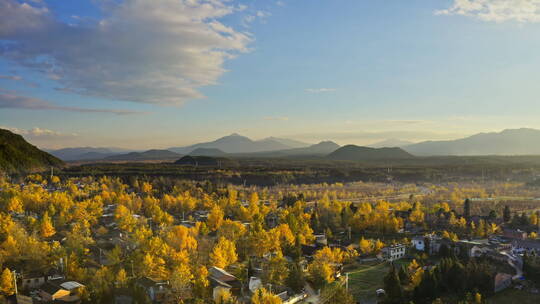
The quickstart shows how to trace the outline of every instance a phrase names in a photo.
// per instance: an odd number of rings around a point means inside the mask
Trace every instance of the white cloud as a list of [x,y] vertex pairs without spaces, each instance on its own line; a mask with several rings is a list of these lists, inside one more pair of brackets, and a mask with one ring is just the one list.
[[22,79],[22,77],[15,75],[0,75],[0,79],[5,79],[15,81],[21,81]]
[[107,113],[119,115],[143,114],[143,112],[113,109],[98,109],[74,107],[55,105],[41,99],[17,95],[16,92],[0,89],[0,109],[4,108],[17,109],[44,110],[55,110],[72,112],[91,113]]
[[265,23],[267,17],[271,16],[271,13],[266,11],[259,10],[257,11],[256,11],[251,14],[244,16],[243,21],[242,19],[243,26],[248,27],[249,27],[250,23],[252,23],[259,18],[260,22]]
[[332,88],[311,88],[304,90],[309,93],[322,93],[333,92],[337,90],[338,89]]
[[0,0],[0,40],[11,41],[0,45],[0,55],[28,68],[32,68],[59,82],[69,91],[96,97],[156,104],[179,105],[190,99],[205,97],[198,91],[202,87],[215,84],[225,71],[224,62],[243,52],[249,52],[248,44],[252,41],[251,36],[227,26],[219,19],[239,11],[243,7],[235,7],[227,0],[140,0],[106,1],[103,5],[103,18],[99,20],[87,20],[82,24],[76,25],[59,22],[45,5],[33,5],[12,0]]
[[6,129],[12,132],[26,137],[33,138],[41,138],[64,137],[75,137],[79,135],[75,133],[66,134],[48,129],[37,127],[30,129],[24,129],[16,128],[12,127],[0,126],[0,129]]
[[515,21],[523,23],[532,22],[540,22],[540,0],[454,0],[452,6],[447,9],[436,11],[435,14],[440,15],[459,15],[475,17],[485,21],[503,22],[508,21]]

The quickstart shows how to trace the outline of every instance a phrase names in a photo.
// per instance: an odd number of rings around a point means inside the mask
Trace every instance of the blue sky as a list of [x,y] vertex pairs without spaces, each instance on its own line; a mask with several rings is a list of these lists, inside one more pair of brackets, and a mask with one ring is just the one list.
[[540,128],[537,117],[540,112],[538,82],[540,38],[540,5],[531,0],[298,0],[210,1],[188,0],[60,1],[30,1],[0,0],[0,126],[15,130],[40,147],[54,148],[69,146],[110,146],[134,148],[163,148],[210,140],[235,132],[257,139],[269,136],[287,137],[314,143],[328,139],[341,143],[367,144],[390,138],[414,141],[457,138],[475,133],[522,127]]

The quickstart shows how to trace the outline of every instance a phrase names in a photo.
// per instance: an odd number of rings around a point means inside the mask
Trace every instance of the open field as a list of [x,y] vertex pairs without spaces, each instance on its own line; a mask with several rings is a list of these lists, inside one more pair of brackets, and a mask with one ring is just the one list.
[[389,263],[383,263],[379,264],[371,264],[361,265],[349,272],[349,289],[357,301],[364,303],[376,303],[376,290],[384,287],[383,278],[388,273],[390,265]]

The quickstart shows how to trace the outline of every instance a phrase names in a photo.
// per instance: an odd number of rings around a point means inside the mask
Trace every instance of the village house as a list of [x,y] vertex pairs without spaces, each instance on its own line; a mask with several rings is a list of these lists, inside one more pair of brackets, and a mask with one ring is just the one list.
[[397,245],[393,245],[386,247],[385,246],[382,250],[382,255],[385,260],[390,261],[394,261],[400,259],[404,257],[406,253],[406,246],[403,244],[395,244]]
[[468,257],[480,257],[486,255],[486,254],[495,250],[495,246],[491,245],[488,240],[475,240],[471,241],[467,240],[461,240],[457,242],[460,251],[465,250]]
[[164,301],[166,293],[168,292],[168,282],[155,280],[148,277],[144,277],[137,280],[135,284],[144,290],[150,299],[154,303],[161,303]]
[[43,272],[36,272],[22,273],[21,278],[20,288],[23,290],[27,290],[36,289],[42,286],[46,282],[50,280],[57,280],[64,279],[64,276],[54,269],[49,270],[51,271]]
[[425,237],[423,236],[416,236],[412,238],[411,243],[413,248],[419,251],[425,251]]
[[59,301],[69,303],[80,303],[80,292],[85,286],[75,281],[51,280],[46,282],[40,287],[39,292],[40,297],[42,298],[44,302],[52,302]]
[[219,296],[221,294],[222,290],[226,290],[234,295],[240,295],[241,283],[236,277],[225,270],[214,266],[209,269],[209,280],[211,284],[212,288],[213,299],[216,300]]

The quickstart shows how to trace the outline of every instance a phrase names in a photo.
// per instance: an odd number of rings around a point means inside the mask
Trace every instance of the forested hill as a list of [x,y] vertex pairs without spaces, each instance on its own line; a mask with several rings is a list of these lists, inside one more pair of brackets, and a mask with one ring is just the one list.
[[391,160],[406,159],[413,158],[413,156],[407,152],[400,148],[375,148],[365,147],[353,145],[348,145],[338,149],[327,156],[327,158],[334,160],[360,161],[379,160]]
[[63,162],[59,159],[47,153],[28,143],[22,136],[15,134],[8,130],[0,129],[0,172],[4,172],[9,173],[42,170],[52,166],[58,167],[63,165]]

